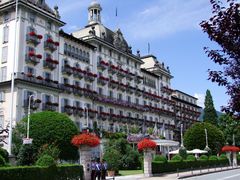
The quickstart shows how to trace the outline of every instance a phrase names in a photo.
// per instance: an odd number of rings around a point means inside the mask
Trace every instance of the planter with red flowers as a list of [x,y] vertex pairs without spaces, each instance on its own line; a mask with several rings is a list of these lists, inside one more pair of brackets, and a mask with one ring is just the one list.
[[55,52],[53,51],[57,50],[58,45],[59,47],[59,42],[54,42],[52,38],[48,38],[44,43],[44,48],[51,51],[51,52]]
[[99,60],[97,67],[100,69],[104,70],[108,68],[109,65],[110,64],[102,60],[100,62]]
[[84,179],[91,179],[91,172],[89,169],[89,168],[91,165],[91,148],[93,148],[97,147],[100,143],[100,139],[94,134],[87,132],[83,132],[85,133],[82,133],[73,137],[71,141],[71,143],[75,146],[79,148],[80,162],[81,165],[82,163],[84,170]]
[[43,62],[44,69],[45,68],[52,70],[56,69],[56,68],[59,63],[57,60],[54,60],[50,57],[46,58]]
[[43,35],[38,35],[36,32],[32,31],[28,33],[26,37],[26,39],[27,43],[31,43],[36,46],[37,45],[41,42],[42,36]]
[[155,142],[149,139],[146,138],[142,140],[138,143],[138,149],[139,151],[143,151],[144,153],[144,175],[147,177],[151,177],[152,175],[152,160],[153,152],[155,149],[157,145]]
[[25,61],[27,64],[31,64],[35,65],[39,63],[40,63],[40,59],[42,58],[38,58],[42,55],[36,55],[34,51],[29,51],[26,55]]

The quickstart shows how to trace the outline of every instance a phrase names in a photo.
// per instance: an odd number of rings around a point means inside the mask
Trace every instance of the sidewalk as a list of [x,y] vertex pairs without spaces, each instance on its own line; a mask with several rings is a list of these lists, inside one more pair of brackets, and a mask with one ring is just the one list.
[[239,166],[235,168],[230,167],[216,168],[205,169],[201,169],[190,171],[186,171],[177,173],[170,173],[154,175],[154,177],[144,177],[144,174],[133,175],[125,176],[117,176],[116,175],[115,180],[162,180],[171,180],[182,179],[194,176],[197,176],[205,174],[230,170],[240,168],[240,166]]

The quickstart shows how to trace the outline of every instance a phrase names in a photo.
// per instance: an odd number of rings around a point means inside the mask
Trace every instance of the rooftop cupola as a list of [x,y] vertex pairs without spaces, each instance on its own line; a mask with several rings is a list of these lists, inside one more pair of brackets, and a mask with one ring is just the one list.
[[101,11],[102,9],[100,5],[97,1],[93,1],[88,8],[88,24],[92,24],[97,23],[101,24]]

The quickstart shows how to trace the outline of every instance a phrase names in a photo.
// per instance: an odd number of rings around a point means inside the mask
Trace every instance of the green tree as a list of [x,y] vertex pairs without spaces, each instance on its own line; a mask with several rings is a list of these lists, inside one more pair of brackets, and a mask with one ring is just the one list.
[[218,117],[216,111],[214,107],[214,105],[211,93],[210,94],[210,90],[207,90],[206,93],[204,105],[205,105],[203,117],[203,121],[206,122],[208,122],[214,125],[217,125],[218,123]]
[[223,131],[226,141],[228,144],[232,144],[233,142],[233,133],[235,136],[235,142],[237,146],[240,146],[240,121],[233,119],[232,116],[225,114],[224,114],[220,116],[219,121],[219,128]]
[[[58,147],[60,151],[59,158],[65,160],[78,160],[78,152],[76,147],[71,144],[71,140],[74,135],[78,134],[78,130],[76,126],[73,122],[67,115],[56,112],[52,112],[44,111],[46,112],[41,112],[30,115],[30,136],[33,140],[32,149],[33,147],[34,152],[38,152],[41,147],[46,144],[54,144]],[[22,144],[22,138],[26,136],[27,118],[25,118],[18,122],[13,132],[14,152],[17,155]],[[36,159],[37,154],[32,158]]]
[[213,125],[209,123],[195,123],[185,132],[184,137],[184,143],[185,147],[189,150],[196,149],[203,149],[206,147],[205,132],[205,128],[207,129],[208,133],[208,144],[213,154],[217,154],[225,143],[225,141],[223,133],[220,129]]
[[[108,153],[106,154],[106,152],[117,151],[119,155],[120,153],[119,162],[120,162],[119,165],[118,169],[136,169],[141,166],[140,160],[140,156],[139,152],[132,147],[125,138],[121,138],[117,139],[112,139],[108,142],[105,145],[105,153],[106,155],[103,157],[106,157],[106,162],[108,158],[110,161],[111,159],[112,158],[107,156],[114,156],[110,153]],[[118,158],[114,158],[115,160]]]

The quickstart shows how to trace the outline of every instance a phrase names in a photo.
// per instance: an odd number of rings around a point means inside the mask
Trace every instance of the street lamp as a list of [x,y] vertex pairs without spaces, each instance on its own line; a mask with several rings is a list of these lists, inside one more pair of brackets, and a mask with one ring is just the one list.
[[28,119],[27,124],[27,139],[29,139],[29,129],[30,121],[30,117],[31,103],[31,99],[33,98],[34,100],[34,95],[33,94],[29,96],[28,109],[28,116],[27,121]]
[[183,147],[183,124],[181,124],[181,147]]

